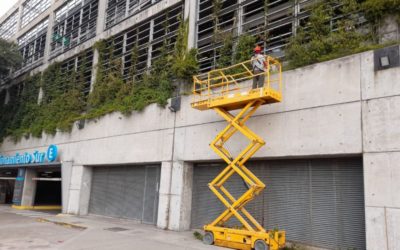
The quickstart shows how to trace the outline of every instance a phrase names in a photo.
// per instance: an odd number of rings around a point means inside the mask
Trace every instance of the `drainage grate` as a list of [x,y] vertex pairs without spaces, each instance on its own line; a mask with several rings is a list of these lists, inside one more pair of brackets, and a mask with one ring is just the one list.
[[130,229],[128,229],[119,227],[112,227],[111,228],[107,228],[103,229],[106,230],[114,232],[126,231]]

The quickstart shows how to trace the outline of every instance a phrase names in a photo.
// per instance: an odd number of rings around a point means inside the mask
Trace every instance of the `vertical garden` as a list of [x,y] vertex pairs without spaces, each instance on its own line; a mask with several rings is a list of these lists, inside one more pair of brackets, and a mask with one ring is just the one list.
[[[97,42],[90,51],[82,52],[79,56],[79,66],[71,70],[64,62],[54,63],[42,72],[25,78],[20,84],[12,85],[6,94],[4,90],[0,92],[0,141],[9,136],[17,140],[24,136],[40,137],[43,133],[54,134],[58,131],[70,131],[75,121],[87,119],[94,119],[115,111],[128,115],[133,111],[143,110],[147,105],[154,103],[164,106],[175,91],[177,82],[190,82],[192,76],[198,72],[197,50],[188,48],[189,21],[180,20],[175,39],[164,39],[158,55],[151,63],[151,68],[138,69],[137,65],[140,55],[138,42],[134,43],[129,55],[130,61],[128,69],[122,57],[113,56],[117,50],[115,40],[110,38]],[[380,41],[380,29],[389,17],[396,22],[400,23],[400,0],[328,0],[326,1],[317,1],[308,8],[309,16],[296,28],[295,35],[289,38],[283,59],[286,69],[295,68],[336,58],[392,44],[399,44],[399,40],[384,42]],[[213,43],[219,44],[217,51],[218,56],[213,67],[224,67],[250,59],[255,44],[268,44],[268,15],[270,0],[264,0],[264,25],[258,35],[244,34],[237,34],[234,29],[227,31],[220,29],[220,15],[222,0],[212,0]],[[91,74],[92,64],[85,61],[89,52],[93,54],[93,50],[97,50],[100,56],[96,66],[95,80],[91,84],[92,92],[87,90]],[[165,24],[165,33],[168,33],[168,24]],[[294,4],[299,0],[291,0]],[[4,105],[6,99],[11,100]]]

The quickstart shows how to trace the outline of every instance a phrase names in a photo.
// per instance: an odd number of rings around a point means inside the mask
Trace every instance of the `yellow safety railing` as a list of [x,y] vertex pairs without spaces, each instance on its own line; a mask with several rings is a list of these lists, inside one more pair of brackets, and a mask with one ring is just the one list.
[[257,74],[254,73],[252,67],[252,60],[245,61],[225,68],[217,69],[199,75],[193,76],[193,90],[194,102],[202,101],[229,95],[235,92],[250,90],[252,89],[252,80],[258,76],[264,76],[264,88],[268,89],[272,89],[280,93],[282,90],[282,67],[280,62],[276,59],[270,56],[265,56],[265,63],[266,61],[265,71]]

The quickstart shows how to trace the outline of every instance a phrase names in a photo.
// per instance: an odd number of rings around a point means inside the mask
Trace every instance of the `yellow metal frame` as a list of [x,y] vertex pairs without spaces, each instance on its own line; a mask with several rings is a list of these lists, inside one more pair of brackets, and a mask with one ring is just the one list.
[[[209,188],[227,208],[222,214],[209,224],[204,226],[204,230],[213,234],[214,244],[239,249],[248,250],[253,249],[257,240],[265,241],[271,250],[279,249],[285,245],[285,231],[266,231],[245,208],[246,204],[252,200],[265,188],[265,184],[244,165],[265,143],[263,139],[248,128],[245,124],[258,108],[262,105],[281,101],[282,82],[281,77],[281,65],[276,59],[266,56],[266,63],[265,80],[264,87],[257,89],[247,89],[239,84],[262,74],[255,75],[249,69],[250,60],[224,69],[213,70],[205,74],[194,77],[194,86],[193,91],[196,99],[192,102],[192,107],[201,110],[213,109],[218,114],[227,121],[228,125],[223,129],[211,143],[210,146],[228,165],[222,172],[209,183]],[[248,190],[237,199],[224,187],[225,182],[234,174],[238,174],[247,184]],[[250,142],[235,158],[224,145],[238,131],[250,140]],[[240,229],[230,228],[223,225],[234,215],[244,227]],[[229,111],[241,109],[235,116]]]
[[[216,107],[225,106],[225,109],[232,110],[242,108],[251,100],[262,99],[267,103],[281,102],[282,98],[282,66],[278,60],[269,56],[265,56],[265,72],[254,74],[251,70],[251,60],[220,69],[216,69],[193,77],[193,98],[192,107],[201,110],[207,110]],[[263,88],[253,90],[249,85],[244,84],[261,75],[265,80]]]

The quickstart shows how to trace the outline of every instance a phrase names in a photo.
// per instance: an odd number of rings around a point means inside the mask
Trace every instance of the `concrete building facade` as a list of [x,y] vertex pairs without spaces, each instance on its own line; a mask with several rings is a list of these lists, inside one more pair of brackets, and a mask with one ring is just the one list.
[[[388,67],[380,67],[381,57],[399,58],[399,45],[391,48],[367,52],[284,72],[283,102],[263,107],[248,122],[249,127],[264,138],[267,143],[248,165],[267,182],[266,195],[251,204],[249,210],[270,229],[277,227],[287,230],[287,240],[324,249],[400,249],[400,185],[397,180],[400,176],[400,84],[400,69],[393,59]],[[40,179],[52,179],[59,182],[59,198],[63,213],[83,215],[92,214],[135,219],[164,229],[181,231],[197,228],[203,223],[208,223],[214,212],[222,210],[207,190],[206,183],[223,164],[209,148],[209,143],[226,124],[212,111],[201,112],[191,108],[192,96],[182,96],[180,111],[174,112],[154,104],[128,117],[115,112],[98,119],[76,123],[71,133],[57,132],[54,136],[45,134],[41,138],[25,137],[16,143],[7,138],[0,146],[1,170],[15,172],[14,204],[29,207],[38,205],[37,199],[39,190],[57,190],[56,186],[41,186]],[[6,38],[20,41],[22,54],[26,52],[23,66],[14,76],[29,72],[39,72],[55,61],[79,60],[74,58],[82,51],[91,49],[96,40],[121,35],[124,51],[132,26],[150,34],[142,53],[147,53],[144,68],[149,66],[157,48],[157,38],[152,36],[164,10],[171,10],[169,18],[180,12],[189,19],[189,42],[192,47],[200,47],[198,28],[203,22],[198,14],[207,1],[180,1],[176,0],[150,1],[70,1],[41,1],[30,0],[19,2],[0,23],[11,23]],[[68,26],[69,13],[80,22],[78,33],[71,31],[69,41],[59,43],[53,32]],[[91,89],[99,52],[92,51],[92,68],[88,75],[87,92]],[[229,145],[231,152],[239,152],[246,142],[239,140]],[[29,154],[33,159],[19,158],[5,164],[5,157],[18,156]],[[42,10],[40,14],[27,14],[33,5]],[[242,189],[239,181],[231,184],[239,193]],[[239,11],[246,11],[247,2],[241,2]],[[389,30],[393,36],[399,33],[397,27]]]

